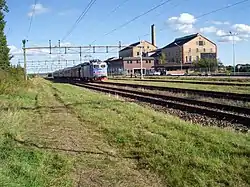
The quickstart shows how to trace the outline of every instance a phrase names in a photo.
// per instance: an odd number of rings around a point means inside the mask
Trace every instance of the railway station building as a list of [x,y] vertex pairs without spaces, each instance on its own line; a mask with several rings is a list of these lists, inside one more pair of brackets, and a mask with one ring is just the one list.
[[[160,49],[150,52],[150,56],[155,58],[155,67],[158,68],[163,68],[167,70],[186,69],[194,68],[193,67],[193,62],[197,61],[200,59],[206,58],[213,59],[217,59],[217,45],[213,42],[207,38],[198,33],[190,35],[188,35],[183,37],[177,38],[172,42],[164,47]],[[160,59],[162,54],[163,52],[165,55],[166,61],[162,63]]]
[[[106,60],[106,61],[108,65],[108,74],[111,75],[139,75],[141,71],[141,61],[140,57],[120,57],[118,58],[111,58]],[[143,74],[147,75],[154,71],[154,60],[156,60],[152,57],[143,57],[142,60]]]

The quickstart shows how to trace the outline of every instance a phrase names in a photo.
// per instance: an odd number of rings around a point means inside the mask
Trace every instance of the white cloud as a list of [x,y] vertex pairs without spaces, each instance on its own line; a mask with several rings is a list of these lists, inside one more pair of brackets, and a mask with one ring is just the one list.
[[45,13],[49,11],[49,9],[43,6],[43,5],[39,3],[35,5],[31,5],[30,10],[28,14],[29,18],[30,17],[33,15],[37,15]]
[[206,27],[200,28],[200,32],[205,33],[216,33],[218,29],[217,28],[213,26],[208,26],[210,27]]
[[184,33],[191,33],[195,31],[196,29],[194,28],[194,24],[196,21],[195,17],[192,15],[188,13],[183,13],[181,14],[177,17],[170,17],[168,20],[168,24],[176,30],[180,31]]
[[230,22],[226,21],[211,21],[212,24],[219,25],[230,25]]
[[238,32],[241,33],[249,33],[250,35],[250,25],[242,24],[235,24],[231,27],[234,29]]
[[66,47],[71,46],[73,45],[69,42],[63,42],[60,44],[62,47]]
[[229,42],[233,41],[233,38],[235,42],[238,42],[244,40],[242,38],[238,36],[234,36],[234,39],[233,36],[223,36],[217,41],[222,42]]
[[10,54],[15,55],[23,54],[21,53],[23,52],[22,49],[18,49],[16,46],[12,45],[8,46],[8,47],[10,50]]
[[228,35],[230,34],[223,30],[217,30],[216,35],[222,37]]

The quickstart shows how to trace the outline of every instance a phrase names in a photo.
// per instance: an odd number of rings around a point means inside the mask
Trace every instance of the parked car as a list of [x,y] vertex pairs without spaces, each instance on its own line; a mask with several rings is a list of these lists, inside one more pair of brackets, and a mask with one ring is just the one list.
[[161,74],[161,72],[154,72],[153,75],[160,76]]

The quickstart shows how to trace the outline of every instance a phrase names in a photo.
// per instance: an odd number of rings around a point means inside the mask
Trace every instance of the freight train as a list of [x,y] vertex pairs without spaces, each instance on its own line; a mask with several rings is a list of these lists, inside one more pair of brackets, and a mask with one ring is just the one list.
[[107,63],[99,60],[92,60],[94,61],[85,62],[81,64],[74,66],[75,67],[70,67],[53,72],[53,78],[56,79],[64,79],[73,80],[92,81],[103,81],[107,79]]

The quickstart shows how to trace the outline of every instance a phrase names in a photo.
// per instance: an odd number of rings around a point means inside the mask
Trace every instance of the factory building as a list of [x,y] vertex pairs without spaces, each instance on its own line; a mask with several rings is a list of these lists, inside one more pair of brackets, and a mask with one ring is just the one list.
[[[141,61],[140,57],[123,57],[119,58],[112,58],[105,61],[108,63],[108,74],[111,75],[136,75],[140,74],[141,70]],[[143,74],[145,75],[149,74],[154,71],[153,65],[154,67],[154,58],[152,57],[143,57],[142,60]]]

